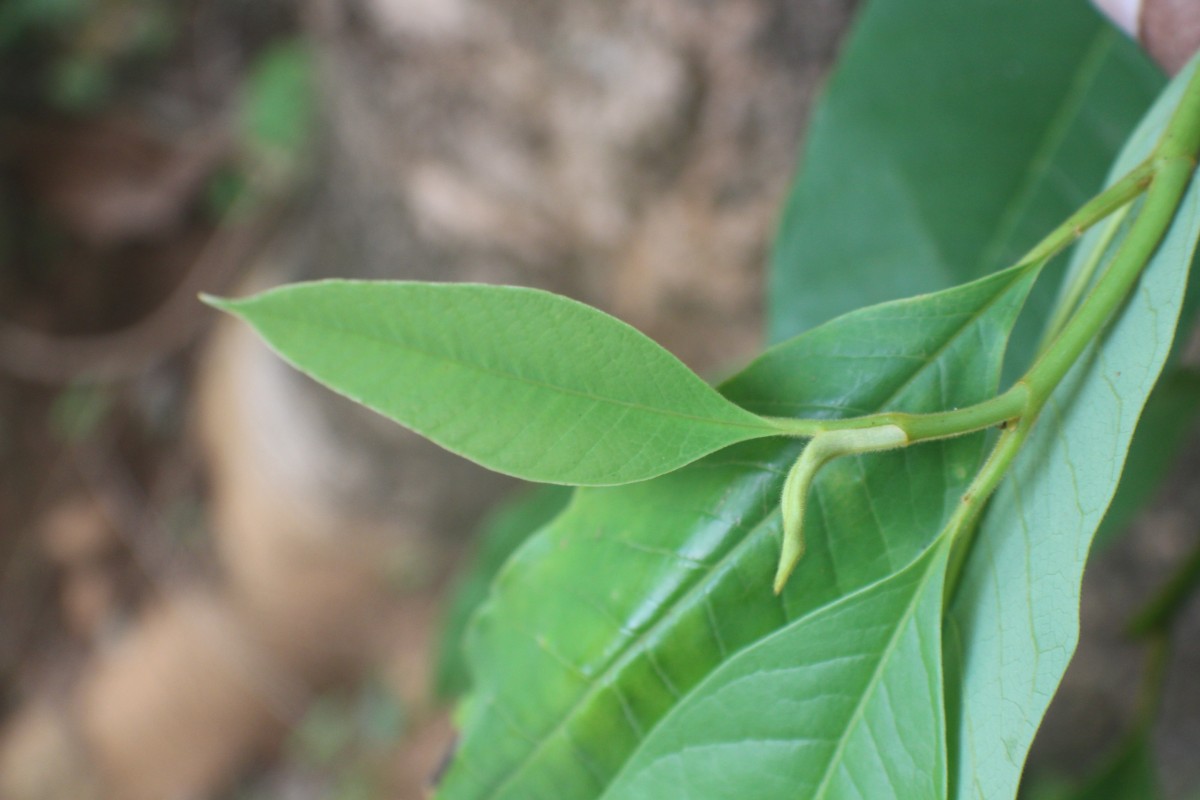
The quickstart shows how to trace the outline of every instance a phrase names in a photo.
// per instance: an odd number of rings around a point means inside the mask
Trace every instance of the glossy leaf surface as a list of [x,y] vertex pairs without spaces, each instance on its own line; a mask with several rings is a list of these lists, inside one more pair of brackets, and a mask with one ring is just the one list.
[[657,800],[668,797],[683,800],[792,800],[796,798],[919,798],[933,800],[947,796],[942,697],[941,625],[947,549],[943,539],[899,573],[794,622],[727,661],[680,704],[645,740],[604,797],[613,800]]
[[[1136,47],[1080,0],[873,0],[863,8],[809,126],[800,169],[780,225],[771,263],[768,330],[774,342],[857,307],[963,283],[1008,265],[1098,190],[1120,146],[1165,81]],[[1019,363],[1030,350],[1055,290],[1049,282],[1033,293],[1029,323],[1013,333]]]
[[[954,506],[984,453],[984,437],[978,435],[833,462],[818,475],[812,493],[807,553],[781,598],[772,595],[771,582],[779,547],[779,490],[801,444],[777,439],[738,445],[656,480],[613,489],[577,491],[568,510],[530,540],[503,569],[467,637],[474,683],[463,723],[463,738],[439,796],[445,798],[506,798],[567,800],[597,797],[656,723],[714,669],[754,642],[836,600],[900,570],[926,548]],[[994,391],[1007,333],[1028,289],[1030,276],[1008,272],[945,292],[854,312],[774,349],[721,388],[730,398],[756,412],[775,415],[846,416],[880,410],[935,410],[982,400]]]
[[[1026,753],[1077,643],[1080,581],[1091,542],[1117,486],[1136,422],[1169,352],[1200,228],[1200,183],[1193,181],[1171,227],[1129,300],[1057,390],[988,509],[949,612],[946,648],[952,785],[961,796],[998,798],[1014,796]],[[1145,158],[1178,98],[1189,69],[1174,81],[1133,137],[1112,173],[1120,175]],[[1091,234],[1083,240],[1075,259],[1083,260],[1100,239]]]
[[485,467],[529,480],[570,485],[610,485],[642,480],[671,470],[730,444],[777,433],[768,423],[727,401],[671,354],[627,324],[581,303],[542,291],[515,287],[407,282],[325,281],[281,287],[243,300],[211,302],[247,320],[280,355],[314,379]]

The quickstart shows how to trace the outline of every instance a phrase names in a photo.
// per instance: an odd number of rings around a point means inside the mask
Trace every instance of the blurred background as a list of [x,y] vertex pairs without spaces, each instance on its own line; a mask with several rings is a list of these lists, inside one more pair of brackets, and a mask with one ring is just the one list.
[[491,281],[540,286],[586,300],[628,320],[713,377],[750,356],[760,344],[764,252],[790,177],[808,106],[832,60],[854,4],[843,0],[619,3],[444,0],[3,0],[0,11],[0,798],[421,798],[453,740],[448,710],[462,676],[432,677],[445,591],[487,507],[516,488],[335,397],[278,363],[247,331],[197,302],[197,291],[240,294],[287,280],[342,276]]
[[[448,596],[488,507],[518,489],[327,393],[276,361],[247,331],[197,302],[198,291],[238,295],[287,280],[344,276],[486,281],[541,286],[587,301],[633,323],[704,374],[719,377],[760,346],[764,257],[810,107],[856,5],[849,0],[732,0],[714,4],[677,0],[492,0],[4,0],[0,5],[0,799],[81,798],[422,798],[453,741],[449,708],[464,679],[433,670]],[[1198,518],[1193,463],[1168,491],[1149,539],[1117,545],[1101,594],[1086,594],[1085,607],[1100,643],[1062,704],[1034,761],[1079,772],[1120,735],[1140,655],[1121,652],[1117,611],[1159,584]],[[1177,763],[1195,750],[1197,707],[1175,703]]]

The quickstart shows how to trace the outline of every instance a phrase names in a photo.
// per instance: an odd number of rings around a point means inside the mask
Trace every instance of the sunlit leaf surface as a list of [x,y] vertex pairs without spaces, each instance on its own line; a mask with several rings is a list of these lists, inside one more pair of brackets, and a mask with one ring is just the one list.
[[777,432],[767,423],[724,399],[670,353],[627,324],[581,303],[542,291],[516,287],[408,282],[323,281],[282,287],[243,300],[211,302],[247,320],[277,352],[300,369],[336,391],[491,469],[531,480],[572,485],[610,485],[646,479],[678,467],[731,444]]
[[[983,455],[982,435],[834,462],[820,473],[813,490],[809,550],[781,598],[772,594],[771,582],[779,547],[779,490],[800,445],[775,439],[738,445],[654,481],[614,489],[578,491],[566,512],[528,542],[501,572],[467,639],[474,686],[465,714],[462,743],[440,790],[442,798],[590,798],[599,795],[657,721],[720,665],[765,636],[905,567],[927,546],[953,508]],[[974,402],[994,392],[1007,332],[1028,290],[1029,276],[1009,272],[942,293],[857,311],[769,352],[722,388],[729,397],[759,413],[843,416],[885,409],[932,410]],[[766,718],[791,712],[775,704],[758,709]]]

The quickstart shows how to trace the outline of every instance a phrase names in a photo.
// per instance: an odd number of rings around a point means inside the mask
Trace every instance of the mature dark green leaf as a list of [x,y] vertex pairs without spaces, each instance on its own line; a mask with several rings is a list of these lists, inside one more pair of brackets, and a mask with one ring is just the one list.
[[[1127,303],[1059,387],[989,507],[950,608],[946,646],[952,788],[962,796],[1009,797],[1015,794],[1025,754],[1078,640],[1079,584],[1092,538],[1112,498],[1138,418],[1170,350],[1188,274],[1200,232],[1200,182],[1192,182],[1173,224]],[[1194,62],[1170,86],[1131,139],[1112,173],[1117,177],[1145,158],[1178,98]],[[1089,234],[1075,255],[1080,264],[1100,238]]]
[[836,798],[945,798],[947,781],[942,692],[941,635],[947,540],[943,538],[903,571],[795,621],[727,661],[672,711],[641,745],[603,797],[619,800],[655,800],[675,798],[782,800]]
[[480,528],[476,552],[450,594],[452,600],[443,620],[435,678],[435,690],[439,697],[446,699],[458,696],[468,688],[469,682],[462,646],[469,619],[486,598],[494,578],[508,558],[524,541],[564,510],[573,490],[563,486],[541,485],[509,501],[493,512]]
[[[1161,75],[1132,44],[1102,21],[1084,0],[873,0],[862,10],[808,131],[801,169],[781,223],[773,255],[769,302],[771,339],[775,342],[855,307],[963,283],[1011,263],[1097,190],[1119,147],[1163,83]],[[1013,347],[1019,357],[1029,351],[1054,290],[1050,284],[1030,297],[1030,325],[1017,326]]]
[[727,401],[667,351],[625,323],[578,302],[538,290],[514,287],[406,282],[324,281],[286,286],[242,300],[210,302],[249,321],[275,350],[306,374],[440,444],[491,469],[538,482],[578,485],[612,485],[646,479],[669,471],[736,442],[778,434],[774,426]]
[[[740,444],[659,479],[615,489],[578,491],[570,507],[513,556],[467,635],[474,689],[466,708],[462,744],[440,791],[443,798],[577,799],[597,797],[658,720],[719,665],[774,630],[900,570],[926,548],[951,511],[984,455],[984,436],[976,435],[896,451],[841,459],[822,470],[811,492],[807,554],[781,597],[770,591],[780,536],[779,491],[801,444],[778,439]],[[1008,330],[1027,292],[1030,276],[1007,272],[953,290],[855,312],[774,349],[722,388],[730,398],[757,412],[782,415],[847,416],[886,409],[923,411],[977,402],[994,393]],[[784,709],[767,705],[762,714],[784,713]]]

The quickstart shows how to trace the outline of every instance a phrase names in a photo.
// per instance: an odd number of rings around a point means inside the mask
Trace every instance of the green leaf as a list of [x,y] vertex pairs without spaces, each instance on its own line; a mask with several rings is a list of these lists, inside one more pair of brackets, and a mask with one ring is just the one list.
[[[769,337],[775,342],[855,307],[963,283],[1010,264],[1097,190],[1119,147],[1163,83],[1161,75],[1132,44],[1098,17],[1084,0],[873,0],[861,11],[806,135],[803,161],[781,222],[771,261]],[[1041,321],[1054,294],[1050,281],[1030,297],[1030,322]],[[1013,349],[1021,362],[1037,336],[1037,325],[1018,325]]]
[[611,485],[643,480],[677,468],[733,443],[780,433],[773,425],[725,400],[672,355],[627,324],[573,300],[534,289],[484,285],[405,282],[325,281],[286,286],[243,300],[210,302],[247,320],[280,355],[314,379],[487,468],[533,481],[577,485]]
[[477,551],[457,580],[442,625],[435,677],[435,691],[440,698],[447,699],[461,695],[468,687],[469,683],[462,645],[468,621],[477,608],[485,601],[494,577],[511,554],[536,531],[555,517],[565,508],[571,496],[571,489],[543,484],[509,501],[492,513],[482,526]]
[[[597,797],[657,722],[722,662],[780,628],[904,568],[925,549],[948,517],[984,456],[985,436],[975,435],[895,451],[840,459],[821,470],[811,491],[807,554],[781,597],[772,593],[771,582],[779,552],[781,485],[802,444],[781,438],[740,444],[659,479],[614,489],[578,491],[569,509],[527,542],[502,570],[468,634],[467,647],[474,687],[463,720],[463,738],[438,796],[451,799],[573,800]],[[759,413],[835,417],[885,410],[929,411],[980,401],[995,392],[1007,332],[1025,297],[1031,275],[1009,272],[937,294],[854,312],[775,348],[721,388],[727,396]],[[762,714],[783,713],[782,708],[762,707]]]
[[[1079,584],[1092,539],[1117,486],[1137,419],[1170,350],[1200,227],[1200,183],[1193,181],[1168,232],[1127,303],[1059,387],[989,507],[950,608],[946,646],[952,787],[962,796],[1011,797],[1015,793],[1027,749],[1078,641]],[[1131,140],[1112,172],[1118,176],[1145,157],[1178,99],[1189,68],[1173,81]],[[1099,239],[1093,234],[1083,240],[1075,258],[1081,262]]]
[[799,619],[730,659],[698,687],[647,737],[604,796],[613,800],[677,798],[784,800],[799,798],[943,798],[947,795],[942,693],[941,627],[947,539],[942,539],[902,572]]

